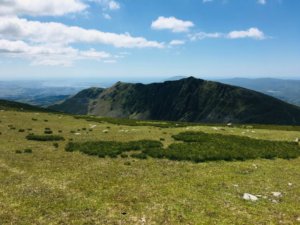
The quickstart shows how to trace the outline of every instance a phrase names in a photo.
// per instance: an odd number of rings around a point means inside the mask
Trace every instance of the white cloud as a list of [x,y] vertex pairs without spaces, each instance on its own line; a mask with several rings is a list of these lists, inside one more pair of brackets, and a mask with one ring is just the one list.
[[189,21],[185,21],[178,19],[174,17],[168,17],[168,18],[160,16],[157,20],[156,20],[152,22],[151,27],[152,29],[159,30],[170,30],[173,32],[188,32],[190,28],[194,26],[193,22]]
[[49,22],[47,23],[35,21],[29,21],[26,19],[15,18],[11,18],[3,17],[0,21],[0,38],[12,40],[22,40],[31,42],[36,43],[52,43],[65,44],[65,45],[73,43],[96,43],[110,45],[120,48],[163,48],[165,44],[154,41],[149,41],[142,37],[134,37],[127,33],[121,34],[111,33],[93,29],[85,29],[80,27],[74,26],[68,26],[61,23]]
[[250,28],[250,29],[243,31],[232,31],[226,36],[230,39],[248,38],[256,39],[258,40],[262,40],[266,38],[263,32],[261,31],[257,28]]
[[224,36],[222,33],[214,33],[198,32],[200,33],[191,34],[187,36],[189,37],[191,41],[202,40],[208,38],[220,38]]
[[188,36],[192,42],[193,41],[206,39],[210,39],[215,38],[213,39],[220,38],[236,39],[249,38],[258,40],[262,40],[266,39],[266,37],[264,33],[257,28],[251,28],[247,30],[237,31],[232,31],[226,34],[227,33],[218,33],[220,32],[211,33],[201,32],[193,34],[189,34]]
[[99,44],[110,45],[119,48],[164,48],[166,44],[153,41],[149,41],[142,37],[134,37],[129,34],[120,34],[105,32],[93,29],[86,29],[75,26],[68,26],[61,23],[49,22],[30,21],[26,19],[22,19],[17,17],[0,17],[0,54],[6,57],[14,57],[23,58],[31,61],[33,65],[59,65],[68,66],[72,65],[74,61],[87,59],[88,60],[95,60],[116,61],[117,55],[112,57],[109,53],[95,50],[96,49],[84,50],[78,49],[72,46],[72,44]]
[[88,0],[88,1],[97,3],[98,4],[104,7],[105,10],[117,10],[121,8],[120,3],[116,2],[118,1],[112,0]]
[[172,46],[184,45],[185,43],[185,41],[183,40],[172,40],[169,44]]
[[268,2],[265,0],[258,0],[258,3],[264,5]]
[[83,11],[88,7],[87,5],[78,0],[0,0],[0,15],[4,16],[15,15],[19,15],[42,16],[60,16],[71,13],[75,13]]
[[58,66],[56,65],[68,66],[72,65],[74,61],[87,59],[100,61],[103,60],[107,60],[113,57],[112,55],[106,52],[101,51],[97,51],[92,49],[85,51],[81,51],[77,49],[70,47],[61,46],[57,45],[31,45],[26,43],[22,41],[12,41],[0,39],[0,54],[4,54],[5,56],[19,58],[24,58],[32,61],[32,65],[45,65]]
[[203,4],[204,3],[212,2],[214,0],[202,0]]

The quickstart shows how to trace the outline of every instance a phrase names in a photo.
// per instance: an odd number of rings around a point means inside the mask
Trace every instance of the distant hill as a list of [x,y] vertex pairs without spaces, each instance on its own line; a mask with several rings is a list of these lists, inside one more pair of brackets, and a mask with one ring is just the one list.
[[5,110],[22,111],[28,111],[45,112],[53,112],[53,110],[41,108],[36,106],[34,106],[27,104],[12,101],[4,100],[0,100],[0,110]]
[[189,78],[173,81],[167,81],[163,83],[141,84],[132,84],[119,82],[110,88],[106,89],[93,88],[82,91],[78,94],[60,104],[55,105],[49,108],[59,111],[76,114],[85,114],[109,117],[114,117],[140,119],[163,120],[198,122],[225,123],[231,122],[236,123],[284,124],[300,125],[300,108],[277,99],[257,92],[246,89],[215,82],[198,79],[189,76]]
[[221,82],[228,84],[242,87],[250,89],[261,92],[280,99],[287,102],[300,106],[300,80],[288,80],[269,78],[250,79],[244,78],[232,78],[234,79],[229,79],[217,80]]

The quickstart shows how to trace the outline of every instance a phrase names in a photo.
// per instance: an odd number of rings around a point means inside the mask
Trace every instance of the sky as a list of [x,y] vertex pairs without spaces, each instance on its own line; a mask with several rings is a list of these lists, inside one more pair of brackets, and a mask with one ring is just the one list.
[[0,80],[29,79],[82,79],[119,77],[123,78],[134,77],[135,79],[177,76],[192,76],[210,79],[217,78],[242,77],[252,78],[263,77],[286,78],[300,78],[300,1],[294,0],[138,0],[0,0]]

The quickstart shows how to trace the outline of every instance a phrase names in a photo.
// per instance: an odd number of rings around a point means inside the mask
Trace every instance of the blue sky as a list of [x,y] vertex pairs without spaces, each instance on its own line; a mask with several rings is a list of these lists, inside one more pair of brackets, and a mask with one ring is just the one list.
[[300,78],[300,1],[292,0],[172,0],[165,1],[155,0],[2,0],[0,4],[0,79],[35,79],[62,78],[66,79],[87,78],[132,77],[138,78],[151,77],[164,77],[182,75],[191,75],[205,78],[236,77],[265,77]]

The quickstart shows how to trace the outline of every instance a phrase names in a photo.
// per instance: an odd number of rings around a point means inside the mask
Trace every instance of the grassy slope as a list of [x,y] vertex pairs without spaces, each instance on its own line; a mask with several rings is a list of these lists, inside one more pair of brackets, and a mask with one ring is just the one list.
[[[78,153],[69,153],[64,151],[64,146],[69,138],[79,141],[98,140],[108,140],[125,141],[145,139],[158,140],[163,137],[165,147],[175,141],[170,137],[180,132],[190,130],[218,133],[241,135],[270,140],[292,140],[300,136],[300,132],[257,129],[228,128],[216,130],[214,127],[198,126],[178,128],[164,128],[141,126],[136,127],[95,122],[75,119],[71,116],[29,112],[18,112],[0,111],[0,118],[0,187],[0,224],[84,224],[162,224],[296,224],[300,215],[300,160],[257,160],[242,162],[214,162],[197,164],[193,163],[151,159],[145,160],[129,159],[102,159]],[[57,151],[51,143],[29,141],[24,138],[30,132],[41,135],[46,127],[51,128],[56,135],[62,129],[66,141],[60,142]],[[245,192],[267,196],[267,199],[261,199],[257,202],[246,202],[241,197]],[[14,150],[32,148],[33,154],[16,154]],[[283,192],[283,197],[279,199],[272,196],[271,191]],[[90,125],[98,125],[90,132],[76,129],[90,128]],[[17,131],[21,129],[31,128],[34,130],[21,133]],[[80,136],[70,133],[71,130],[79,132]],[[7,125],[14,125],[16,130],[9,129]],[[279,201],[273,204],[272,199]],[[37,122],[31,119],[38,118]],[[124,163],[131,162],[130,166]],[[107,134],[102,131],[109,130]]]

